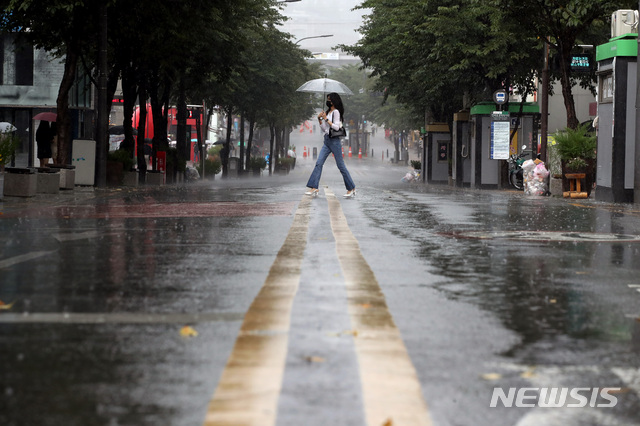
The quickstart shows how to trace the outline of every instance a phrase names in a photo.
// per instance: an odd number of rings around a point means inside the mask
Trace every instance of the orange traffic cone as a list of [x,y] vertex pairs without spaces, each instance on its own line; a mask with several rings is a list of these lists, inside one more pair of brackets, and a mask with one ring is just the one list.
[[362,151],[360,147],[358,157],[360,159],[362,159]]
[[304,147],[303,154],[303,158],[307,158],[307,149],[305,145]]
[[352,156],[352,151],[351,147],[349,147],[348,156],[350,159]]

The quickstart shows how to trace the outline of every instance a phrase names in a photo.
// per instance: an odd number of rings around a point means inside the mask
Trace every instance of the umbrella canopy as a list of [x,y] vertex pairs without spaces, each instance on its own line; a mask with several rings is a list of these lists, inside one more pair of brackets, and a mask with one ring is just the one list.
[[[123,135],[125,134],[123,125],[117,125],[109,128],[108,133],[111,135]],[[137,135],[137,129],[133,128],[133,135]]]
[[337,93],[343,95],[353,95],[353,92],[344,84],[338,81],[326,78],[321,78],[308,81],[298,88],[296,91],[300,92],[319,93]]
[[17,130],[17,128],[10,123],[6,122],[0,122],[0,133],[12,132]]
[[46,121],[51,122],[56,122],[57,118],[57,114],[53,112],[43,112],[34,116],[33,119],[34,120]]

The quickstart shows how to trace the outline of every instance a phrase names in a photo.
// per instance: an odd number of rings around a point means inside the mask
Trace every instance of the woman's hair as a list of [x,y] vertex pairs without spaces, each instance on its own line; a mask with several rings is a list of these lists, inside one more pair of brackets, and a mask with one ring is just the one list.
[[[343,124],[344,122],[344,109],[341,98],[337,93],[334,92],[327,95],[327,96],[332,103],[335,108],[339,111],[340,115],[340,119]],[[327,114],[329,112],[330,108],[327,110]]]

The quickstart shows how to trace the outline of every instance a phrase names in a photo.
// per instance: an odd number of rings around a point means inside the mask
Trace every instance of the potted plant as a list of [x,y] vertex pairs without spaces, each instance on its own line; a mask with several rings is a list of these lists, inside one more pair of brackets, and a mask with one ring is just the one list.
[[421,161],[415,160],[411,160],[411,165],[414,170],[421,171],[422,167],[421,165]]
[[554,134],[555,144],[555,149],[560,159],[563,179],[563,191],[569,191],[569,181],[564,177],[568,173],[585,173],[585,192],[590,195],[593,184],[595,180],[597,140],[596,135],[589,131],[589,123],[578,126],[576,129],[567,128]]
[[[204,174],[205,179],[214,179],[216,174],[220,173],[222,167],[220,159],[216,157],[212,158],[205,159]],[[202,175],[202,166],[200,162],[196,167],[196,168],[201,177]]]
[[5,164],[9,162],[15,151],[19,145],[19,140],[18,136],[13,133],[9,132],[0,133],[0,172],[4,171]]
[[279,158],[277,163],[276,165],[276,169],[279,173],[284,174],[288,174],[292,167],[293,163],[296,160],[293,158],[287,157],[289,158]]
[[266,168],[267,163],[265,158],[263,157],[251,157],[250,160],[250,164],[249,164],[254,176],[259,176],[261,175],[261,171]]
[[123,184],[125,171],[128,172],[134,167],[134,159],[129,151],[122,149],[117,149],[119,150],[109,152],[107,159],[107,184],[114,186],[118,186]]

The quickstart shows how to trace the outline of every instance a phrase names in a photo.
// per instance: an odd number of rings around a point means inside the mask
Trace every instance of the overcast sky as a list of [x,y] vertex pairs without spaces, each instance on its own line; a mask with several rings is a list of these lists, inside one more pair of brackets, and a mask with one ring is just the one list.
[[355,44],[360,37],[356,30],[362,25],[362,15],[366,14],[366,10],[351,11],[352,9],[362,3],[362,0],[302,0],[294,3],[287,3],[283,5],[282,13],[290,19],[283,25],[283,31],[293,34],[294,40],[332,33],[333,37],[302,40],[298,45],[314,53],[321,53],[334,52],[331,48],[339,44]]

